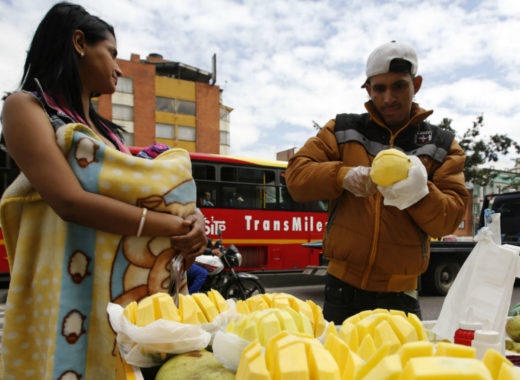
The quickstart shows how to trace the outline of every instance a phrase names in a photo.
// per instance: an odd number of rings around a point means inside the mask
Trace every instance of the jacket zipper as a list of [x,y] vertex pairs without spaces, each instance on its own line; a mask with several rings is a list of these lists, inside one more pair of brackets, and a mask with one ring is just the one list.
[[[376,200],[374,222],[374,229],[372,242],[369,257],[368,264],[366,270],[364,271],[361,283],[361,288],[365,289],[373,267],[377,254],[381,219],[382,203],[382,195],[378,192],[376,195]],[[389,147],[392,148],[394,141],[398,134],[408,126],[408,123],[394,134],[392,132],[386,125],[377,123],[381,126],[385,128],[390,131],[390,136]]]

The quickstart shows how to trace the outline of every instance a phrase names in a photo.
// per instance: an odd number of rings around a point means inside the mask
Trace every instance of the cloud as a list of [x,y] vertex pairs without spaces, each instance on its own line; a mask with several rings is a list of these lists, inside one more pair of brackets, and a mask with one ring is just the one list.
[[[274,159],[277,151],[304,144],[305,140],[316,133],[312,122],[325,123],[339,112],[364,112],[363,104],[367,98],[360,86],[364,79],[364,63],[370,51],[378,45],[393,39],[409,43],[416,47],[419,57],[419,71],[424,77],[423,87],[416,97],[425,108],[433,108],[432,121],[437,122],[444,117],[452,118],[454,127],[460,132],[468,128],[477,115],[483,114],[489,133],[498,129],[519,141],[520,105],[519,86],[520,41],[520,3],[515,0],[452,1],[448,0],[433,1],[331,0],[314,1],[308,0],[203,0],[181,1],[159,0],[115,0],[111,1],[85,0],[81,4],[115,26],[120,58],[129,59],[132,52],[144,57],[151,52],[160,53],[167,59],[183,62],[211,72],[211,55],[217,53],[217,83],[223,90],[223,102],[234,109],[231,115],[231,150],[233,154]],[[4,53],[0,68],[0,91],[15,88],[20,77],[25,51],[36,26],[53,1],[20,0],[3,4],[4,11],[0,18],[0,34],[10,36],[0,41],[0,47]]]

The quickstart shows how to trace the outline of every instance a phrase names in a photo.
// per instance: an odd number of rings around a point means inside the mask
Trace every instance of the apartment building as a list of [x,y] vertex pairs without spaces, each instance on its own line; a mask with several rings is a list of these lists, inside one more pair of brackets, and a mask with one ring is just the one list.
[[150,54],[143,60],[136,54],[132,54],[130,60],[117,59],[124,74],[119,79],[115,93],[111,95],[101,95],[96,101],[99,114],[124,127],[126,131],[125,140],[128,145],[147,146],[157,142],[195,152],[229,154],[230,144],[229,129],[231,107],[221,104],[221,95],[222,91],[216,83],[216,57],[213,58],[213,71],[209,72],[183,63],[166,60],[159,54]]

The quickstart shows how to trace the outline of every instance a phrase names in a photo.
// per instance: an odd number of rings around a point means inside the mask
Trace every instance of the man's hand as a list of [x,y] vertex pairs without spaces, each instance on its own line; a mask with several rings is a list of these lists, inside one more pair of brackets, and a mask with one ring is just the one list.
[[343,187],[347,190],[351,192],[356,196],[360,197],[364,197],[375,194],[377,190],[376,185],[372,181],[369,174],[370,172],[370,167],[358,166],[359,167],[354,167],[349,170],[343,179]]
[[417,202],[427,195],[429,191],[427,184],[427,173],[426,169],[419,158],[416,156],[408,156],[412,162],[412,167],[409,169],[407,178],[392,185],[387,187],[377,186],[378,189],[384,197],[384,205],[389,206],[394,206],[402,210],[409,207]]
[[188,216],[187,216],[183,222],[183,224],[191,229],[187,234],[171,236],[172,246],[183,255],[185,259],[185,264],[186,268],[189,268],[197,256],[201,255],[204,251],[207,245],[207,239],[204,230],[204,216],[200,212],[196,212]]

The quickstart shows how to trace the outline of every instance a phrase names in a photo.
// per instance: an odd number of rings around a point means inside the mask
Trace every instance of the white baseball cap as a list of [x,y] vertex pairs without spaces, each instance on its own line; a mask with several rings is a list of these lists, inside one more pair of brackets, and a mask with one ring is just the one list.
[[390,72],[390,64],[395,59],[403,59],[411,64],[409,72],[413,75],[416,75],[417,71],[418,61],[415,50],[410,46],[403,43],[399,43],[395,41],[391,41],[380,46],[373,51],[368,57],[366,67],[366,73],[367,79],[362,87],[365,86],[369,78],[373,76]]

